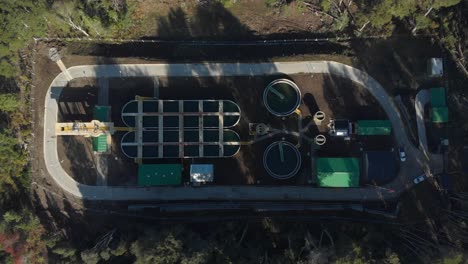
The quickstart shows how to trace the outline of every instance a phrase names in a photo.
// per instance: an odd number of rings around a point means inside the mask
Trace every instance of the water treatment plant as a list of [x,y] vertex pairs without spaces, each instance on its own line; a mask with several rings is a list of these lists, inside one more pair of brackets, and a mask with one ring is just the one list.
[[[92,138],[95,155],[112,155],[108,143],[114,141],[116,133],[121,133],[120,149],[126,160],[134,162],[138,167],[138,175],[137,184],[143,186],[159,186],[193,184],[194,174],[210,174],[209,180],[203,180],[204,184],[223,184],[223,170],[234,170],[228,163],[224,163],[218,159],[235,158],[239,151],[249,151],[255,167],[262,164],[263,177],[258,177],[252,184],[296,184],[326,187],[356,187],[360,185],[360,157],[343,149],[343,153],[339,155],[327,154],[327,144],[352,142],[362,143],[361,137],[389,137],[391,133],[391,124],[386,120],[356,120],[357,132],[351,129],[351,121],[330,119],[323,111],[309,112],[304,116],[299,108],[301,104],[301,89],[290,79],[275,79],[263,87],[262,100],[264,106],[257,111],[264,111],[264,118],[248,123],[248,126],[237,127],[242,118],[242,108],[232,100],[176,100],[172,98],[166,100],[136,95],[134,99],[124,104],[121,110],[121,119],[114,123],[111,117],[112,106],[95,105],[93,112],[94,124],[90,125],[82,121],[62,120],[69,123],[57,123],[56,134],[65,136],[76,135]],[[385,163],[396,165],[397,155],[388,155]],[[376,175],[371,175],[369,180],[383,184]],[[160,172],[168,169],[168,173],[147,174],[147,171]],[[237,171],[237,177],[242,178],[242,171]],[[121,122],[126,126],[120,127],[114,125]],[[380,151],[394,151],[390,147]],[[298,179],[281,182],[295,177]],[[171,181],[166,177],[174,177]],[[293,121],[293,126],[287,123]]]
[[[306,62],[283,63],[206,64],[163,64],[75,66],[58,75],[52,83],[45,98],[44,127],[44,157],[47,170],[63,189],[75,196],[93,200],[155,200],[159,201],[226,200],[270,201],[274,200],[351,201],[395,199],[402,190],[401,186],[426,172],[419,164],[425,157],[409,140],[396,107],[381,85],[360,70],[335,62]],[[402,146],[408,155],[404,162],[400,157]]]

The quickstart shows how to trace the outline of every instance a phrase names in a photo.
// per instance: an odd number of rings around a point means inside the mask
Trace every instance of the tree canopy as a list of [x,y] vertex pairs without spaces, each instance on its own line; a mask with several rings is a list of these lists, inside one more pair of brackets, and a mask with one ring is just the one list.
[[0,6],[0,75],[7,77],[13,77],[16,72],[17,74],[18,60],[18,51],[26,46],[24,45],[31,41],[34,36],[42,36],[46,33],[47,25],[45,18],[46,8],[46,0],[28,1],[4,0]]
[[[449,7],[458,4],[462,0],[428,0],[418,1],[396,0],[383,0],[371,1],[357,0],[358,10],[356,13],[356,19],[358,23],[358,27],[361,26],[368,21],[374,27],[381,30],[389,32],[394,26],[393,19],[415,19],[420,21],[427,17],[426,14],[431,8],[435,10],[445,7]],[[427,21],[424,25],[428,24]]]

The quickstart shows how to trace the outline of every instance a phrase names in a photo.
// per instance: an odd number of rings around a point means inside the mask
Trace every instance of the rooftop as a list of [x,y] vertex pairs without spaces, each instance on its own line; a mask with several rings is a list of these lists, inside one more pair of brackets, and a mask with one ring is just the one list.
[[396,156],[394,152],[390,151],[368,151],[364,153],[363,162],[363,181],[368,183],[373,184],[381,185],[389,182],[397,175]]
[[[110,106],[100,106],[96,105],[93,110],[93,119],[104,122],[109,122],[110,120]],[[107,136],[108,135],[104,134],[97,137],[93,137],[92,142],[93,147],[93,151],[100,152],[105,152],[108,150],[107,137]]]
[[441,87],[436,87],[438,88],[430,88],[430,98],[431,106],[434,107],[441,107],[446,106],[446,95],[445,88]]
[[94,108],[93,112],[93,116],[95,120],[98,120],[102,122],[109,122],[110,120],[110,113],[111,107],[109,106],[102,106],[96,105]]
[[360,169],[359,160],[358,158],[317,158],[316,163],[318,181],[319,187],[355,187],[359,186]]
[[100,152],[106,152],[108,148],[107,141],[107,135],[105,134],[103,134],[97,137],[93,137],[92,139],[93,151]]
[[442,58],[430,58],[429,61],[428,69],[430,77],[431,76],[439,76],[443,75],[443,62]]
[[392,130],[391,122],[388,120],[361,120],[357,121],[357,134],[360,135],[390,135]]
[[435,107],[431,108],[431,116],[432,122],[437,123],[445,123],[449,121],[449,117],[448,108],[446,107]]
[[138,186],[156,186],[173,185],[177,185],[181,184],[181,176],[182,166],[179,164],[144,164],[139,166],[138,173]]

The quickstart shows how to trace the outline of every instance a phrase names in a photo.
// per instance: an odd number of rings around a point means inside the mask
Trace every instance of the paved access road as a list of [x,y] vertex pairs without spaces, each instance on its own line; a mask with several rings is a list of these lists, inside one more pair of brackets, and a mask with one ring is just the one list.
[[427,139],[426,129],[425,124],[425,107],[430,101],[430,93],[428,89],[424,89],[419,91],[416,95],[415,100],[415,107],[417,126],[418,134],[419,148],[426,158],[430,160],[429,165],[430,163],[431,172],[436,173],[441,173],[443,168],[443,158],[442,154],[438,154],[432,153],[429,150]]
[[388,199],[396,197],[403,191],[412,186],[412,179],[427,171],[427,160],[420,150],[412,144],[408,137],[398,109],[392,99],[378,82],[366,73],[350,66],[336,62],[324,61],[302,61],[300,62],[249,63],[214,63],[192,64],[143,64],[121,65],[91,65],[69,67],[68,72],[73,78],[86,77],[106,78],[115,77],[162,76],[176,77],[209,76],[242,76],[269,75],[277,73],[287,74],[314,73],[323,73],[335,75],[352,80],[366,88],[378,101],[390,119],[397,144],[405,147],[407,154],[407,161],[402,163],[399,175],[394,181],[384,187],[342,188],[313,188],[309,186],[274,186],[268,187],[246,186],[175,187],[154,187],[148,188],[134,187],[93,186],[81,184],[72,179],[63,169],[60,164],[57,152],[57,140],[55,134],[55,124],[57,120],[58,106],[57,101],[62,90],[68,82],[65,73],[58,74],[50,86],[48,95],[45,99],[44,134],[44,157],[48,172],[57,183],[67,192],[79,198],[94,200],[250,200],[287,200],[348,201],[376,200],[383,198]]
[[415,105],[416,117],[418,133],[419,144],[419,148],[427,154],[428,153],[428,149],[426,132],[425,125],[424,110],[425,106],[429,103],[430,99],[429,91],[425,89],[424,90],[420,90],[416,95],[415,101]]

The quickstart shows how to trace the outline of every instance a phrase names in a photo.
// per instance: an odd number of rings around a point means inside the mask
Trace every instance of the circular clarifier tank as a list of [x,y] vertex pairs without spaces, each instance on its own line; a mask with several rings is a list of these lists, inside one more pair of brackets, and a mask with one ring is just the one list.
[[296,175],[300,168],[301,164],[301,157],[299,152],[297,148],[292,144],[288,142],[284,141],[275,142],[268,146],[264,153],[263,161],[266,171],[273,177],[277,179],[287,179],[292,177]]
[[268,111],[277,116],[287,116],[291,114],[299,107],[301,99],[301,95],[300,91],[298,87],[295,83],[290,80],[286,79],[277,79],[272,82],[268,85],[264,91],[263,97],[263,101]]

